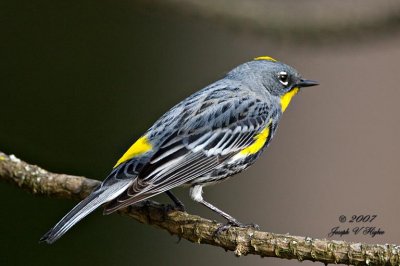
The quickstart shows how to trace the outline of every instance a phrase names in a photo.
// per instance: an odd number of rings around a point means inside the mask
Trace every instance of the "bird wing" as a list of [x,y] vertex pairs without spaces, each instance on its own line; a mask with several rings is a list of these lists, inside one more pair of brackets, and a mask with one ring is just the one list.
[[[260,132],[271,127],[270,119],[272,115],[271,108],[265,103],[260,100],[250,96],[217,97],[219,92],[210,93],[207,97],[201,99],[201,104],[196,104],[197,109],[188,104],[176,119],[180,121],[180,125],[165,139],[140,172],[129,188],[107,205],[104,212],[109,213],[166,191],[200,177],[205,176],[224,164],[229,159],[239,152],[253,145],[258,141]],[[265,135],[264,144],[269,141],[270,136]]]

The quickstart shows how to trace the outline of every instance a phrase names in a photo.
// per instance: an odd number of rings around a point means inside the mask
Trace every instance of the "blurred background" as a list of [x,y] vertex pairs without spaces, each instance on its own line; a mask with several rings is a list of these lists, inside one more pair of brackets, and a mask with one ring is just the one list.
[[[267,231],[326,239],[332,227],[375,226],[386,233],[372,237],[361,233],[331,238],[370,243],[400,243],[399,213],[398,208],[400,129],[400,71],[400,2],[387,0],[321,1],[314,0],[256,1],[204,1],[155,0],[151,1],[117,0],[49,1],[1,0],[0,5],[0,111],[0,150],[54,172],[82,175],[101,180],[107,175],[119,157],[159,116],[188,95],[218,79],[235,66],[257,56],[268,55],[294,66],[307,78],[319,81],[321,85],[304,90],[294,99],[283,117],[278,132],[269,148],[252,168],[224,183],[205,189],[204,197],[243,222],[255,222]],[[117,215],[102,216],[100,210],[86,218],[54,245],[38,245],[38,239],[77,203],[69,200],[35,197],[8,184],[0,183],[1,216],[0,221],[0,265],[194,265],[298,265],[299,262],[252,256],[238,258],[220,248],[181,241],[165,232]],[[175,189],[176,194],[185,201],[189,212],[213,219],[224,221],[203,207],[190,201],[187,189]],[[378,215],[371,224],[339,223],[339,215]],[[167,198],[160,196],[156,200],[167,202]],[[304,261],[301,265],[315,265]]]

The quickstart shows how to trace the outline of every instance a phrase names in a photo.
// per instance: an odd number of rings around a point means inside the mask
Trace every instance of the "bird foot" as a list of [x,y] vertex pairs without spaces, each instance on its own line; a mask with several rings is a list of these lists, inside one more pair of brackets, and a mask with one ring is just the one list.
[[167,213],[171,211],[175,211],[186,212],[185,207],[182,205],[178,205],[180,206],[176,205],[175,205],[168,204],[164,205],[164,212]]
[[214,232],[213,236],[217,236],[223,232],[228,230],[228,229],[232,227],[247,228],[251,228],[257,230],[261,229],[260,228],[259,225],[258,225],[254,223],[245,224],[241,223],[236,220],[232,220],[230,221],[229,221],[225,224],[218,227],[216,231]]
[[184,212],[186,212],[186,209],[184,205],[182,204],[178,205],[173,206],[173,209],[177,211]]

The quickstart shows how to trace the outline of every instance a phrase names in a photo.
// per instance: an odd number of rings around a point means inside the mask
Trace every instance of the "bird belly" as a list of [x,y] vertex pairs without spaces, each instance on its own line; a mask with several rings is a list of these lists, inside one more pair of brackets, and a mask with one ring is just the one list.
[[256,161],[259,156],[261,151],[256,154],[251,155],[246,158],[241,158],[237,160],[231,160],[222,166],[217,168],[209,174],[204,176],[199,177],[185,184],[190,186],[195,185],[212,185],[226,180],[232,176],[241,172],[246,169]]

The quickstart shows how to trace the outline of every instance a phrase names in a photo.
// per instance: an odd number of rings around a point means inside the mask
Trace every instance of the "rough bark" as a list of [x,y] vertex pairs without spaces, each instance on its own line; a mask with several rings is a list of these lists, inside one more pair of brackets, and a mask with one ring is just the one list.
[[[255,230],[251,228],[231,228],[217,235],[213,234],[221,224],[191,214],[169,209],[164,205],[154,202],[149,201],[120,210],[119,214],[131,217],[142,223],[164,229],[170,233],[195,243],[208,244],[221,247],[226,250],[232,250],[236,256],[252,254],[264,257],[275,257],[279,258],[316,261],[328,264],[332,263],[354,265],[400,265],[400,246],[391,244],[379,245],[374,245],[322,239],[314,239],[307,237],[277,234]],[[0,179],[16,185],[34,194],[66,198],[76,198],[83,199],[101,182],[80,176],[51,173],[39,167],[22,161],[13,155],[8,156],[0,151]]]

